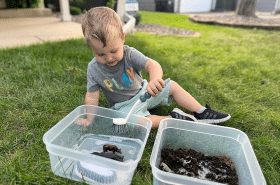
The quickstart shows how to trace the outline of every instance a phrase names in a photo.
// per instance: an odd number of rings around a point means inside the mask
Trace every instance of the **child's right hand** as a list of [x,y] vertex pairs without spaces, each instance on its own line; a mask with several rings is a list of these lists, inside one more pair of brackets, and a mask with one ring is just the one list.
[[155,78],[148,83],[146,88],[148,93],[152,95],[150,96],[156,97],[160,91],[161,93],[162,91],[162,90],[165,86],[165,81],[163,79],[159,78]]

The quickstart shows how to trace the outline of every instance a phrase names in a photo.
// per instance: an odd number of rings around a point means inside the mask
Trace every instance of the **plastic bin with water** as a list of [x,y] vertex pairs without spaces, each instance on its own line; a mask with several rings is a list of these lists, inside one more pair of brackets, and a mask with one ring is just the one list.
[[[60,121],[53,127],[49,131],[44,134],[43,139],[50,157],[51,167],[53,173],[59,176],[74,180],[91,184],[119,184],[123,185],[131,183],[137,165],[140,160],[150,132],[152,123],[148,118],[132,115],[127,122],[128,132],[121,134],[112,133],[113,122],[112,118],[122,118],[126,116],[126,113],[96,106],[83,105],[78,107]],[[123,162],[118,161],[91,154],[93,152],[103,152],[103,144],[108,144],[115,145],[121,149],[124,160]],[[79,118],[87,118],[88,115],[93,115],[94,119],[91,125],[87,128],[76,124],[75,121]],[[137,124],[138,129],[134,130]]]
[[166,172],[159,169],[161,154],[161,149],[166,148],[174,149],[175,150],[179,148],[192,149],[199,151],[206,155],[213,155],[230,157],[234,164],[236,169],[239,181],[239,185],[266,185],[266,182],[247,135],[243,132],[237,129],[226,127],[200,123],[168,118],[161,121],[157,134],[150,160],[150,164],[152,168],[153,178],[153,184],[156,185],[186,184],[191,185],[217,185],[222,183],[215,182]]

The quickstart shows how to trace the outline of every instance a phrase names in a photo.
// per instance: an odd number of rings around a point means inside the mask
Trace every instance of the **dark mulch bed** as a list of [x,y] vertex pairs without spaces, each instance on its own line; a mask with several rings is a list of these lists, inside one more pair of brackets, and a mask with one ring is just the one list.
[[272,30],[280,30],[280,19],[270,18],[266,18],[250,17],[235,15],[206,15],[200,14],[202,15],[190,15],[189,18],[190,21],[195,22],[201,23],[214,24],[228,26],[235,27],[250,28],[254,28]]
[[[191,30],[182,29],[173,27],[169,27],[160,25],[150,24],[141,23],[135,26],[135,31],[138,32],[144,32],[153,34],[164,35],[172,35],[190,37],[196,37],[200,36],[200,34]],[[77,16],[72,16],[72,20],[73,22],[82,23],[82,21],[83,15],[79,15]],[[56,13],[58,14],[54,15],[56,17],[60,17],[60,14]]]
[[[280,30],[280,19],[272,18],[249,17],[226,14],[214,14],[213,15],[209,14],[197,14],[189,15],[189,20],[194,22],[212,24],[222,25],[227,26],[236,27],[260,29],[275,30]],[[196,37],[200,36],[200,34],[191,30],[182,29],[173,27],[162,26],[160,25],[141,23],[135,27],[135,32],[144,32],[153,34],[166,35],[171,35],[191,37]],[[83,14],[76,16],[72,16],[72,22],[82,23]],[[60,13],[57,13],[52,16],[60,17]]]
[[191,30],[182,29],[174,27],[170,27],[159,25],[152,24],[148,24],[140,23],[135,28],[137,32],[147,32],[152,34],[167,35],[185,36],[188,37],[196,37],[200,36],[200,34]]

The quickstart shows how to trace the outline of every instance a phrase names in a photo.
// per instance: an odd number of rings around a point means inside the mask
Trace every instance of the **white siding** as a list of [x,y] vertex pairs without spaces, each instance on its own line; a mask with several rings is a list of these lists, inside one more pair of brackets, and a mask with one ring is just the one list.
[[210,12],[212,7],[212,0],[181,0],[181,2],[180,13],[195,12]]

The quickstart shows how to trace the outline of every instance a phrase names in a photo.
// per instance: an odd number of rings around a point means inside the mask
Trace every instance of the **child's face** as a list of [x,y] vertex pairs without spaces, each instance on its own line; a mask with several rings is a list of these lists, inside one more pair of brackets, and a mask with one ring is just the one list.
[[89,43],[93,51],[98,62],[105,64],[111,68],[112,68],[117,65],[119,61],[123,58],[124,53],[123,50],[123,46],[125,38],[125,34],[124,32],[122,39],[120,36],[119,32],[116,28],[112,27],[110,30],[108,35],[106,39],[106,47],[102,47],[104,46],[102,42],[94,37]]

